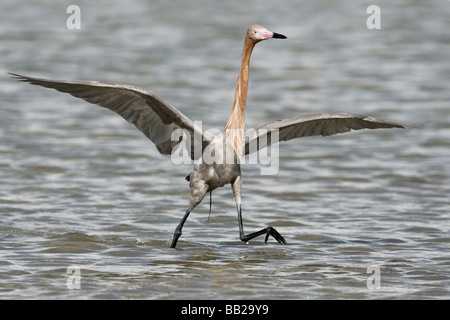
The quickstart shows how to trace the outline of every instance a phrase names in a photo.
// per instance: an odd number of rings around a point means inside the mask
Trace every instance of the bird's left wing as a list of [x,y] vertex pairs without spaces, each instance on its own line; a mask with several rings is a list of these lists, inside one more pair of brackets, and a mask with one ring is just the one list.
[[368,117],[343,113],[334,114],[326,113],[309,115],[271,122],[251,132],[245,138],[245,154],[250,154],[280,141],[287,141],[293,139],[302,137],[319,135],[326,136],[347,132],[352,130],[386,128],[405,128],[405,126],[397,123],[383,121]]
[[204,137],[204,133],[202,129],[195,125],[193,121],[151,91],[132,86],[91,81],[76,81],[50,80],[19,75],[17,74],[9,73],[18,80],[68,93],[75,97],[80,98],[86,101],[109,109],[115,112],[131,123],[153,142],[162,155],[170,155],[175,147],[181,142],[182,134],[175,135],[175,140],[172,136],[175,130],[179,129],[188,131],[190,138],[187,142],[188,147],[192,160],[201,156],[203,147],[208,143],[208,138]]

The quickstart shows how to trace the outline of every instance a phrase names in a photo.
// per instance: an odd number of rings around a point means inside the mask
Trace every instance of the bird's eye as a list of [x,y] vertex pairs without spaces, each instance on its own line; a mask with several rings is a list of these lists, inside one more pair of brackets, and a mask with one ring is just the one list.
[[257,35],[255,34],[257,34],[257,30],[253,30],[253,34]]

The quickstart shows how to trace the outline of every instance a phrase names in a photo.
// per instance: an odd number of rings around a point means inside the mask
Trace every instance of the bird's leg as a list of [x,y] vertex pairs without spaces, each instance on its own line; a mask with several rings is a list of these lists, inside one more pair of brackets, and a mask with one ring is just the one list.
[[184,215],[182,219],[176,228],[174,233],[172,242],[171,247],[171,248],[175,248],[178,240],[179,238],[182,234],[182,230],[183,226],[187,219],[191,211],[188,209]]
[[182,234],[182,230],[183,226],[187,219],[191,211],[201,202],[208,191],[209,187],[204,181],[200,180],[192,180],[192,178],[190,182],[191,192],[191,197],[190,201],[189,206],[182,219],[176,228],[173,237],[172,241],[171,248],[175,248],[178,240]]
[[280,244],[286,244],[286,240],[284,238],[276,229],[271,226],[269,226],[256,232],[249,234],[246,235],[243,230],[243,226],[241,210],[241,206],[237,204],[238,216],[239,227],[240,235],[240,240],[244,242],[247,242],[252,239],[256,237],[261,235],[266,234],[265,241],[266,244],[270,235],[271,236],[277,240]]
[[286,241],[282,235],[273,227],[269,226],[261,230],[247,235],[244,233],[242,216],[241,203],[240,205],[241,197],[241,180],[239,176],[232,185],[232,187],[235,197],[237,209],[240,239],[241,241],[246,242],[256,237],[261,235],[266,234],[265,241],[266,244],[270,235],[277,240],[281,244],[286,244]]

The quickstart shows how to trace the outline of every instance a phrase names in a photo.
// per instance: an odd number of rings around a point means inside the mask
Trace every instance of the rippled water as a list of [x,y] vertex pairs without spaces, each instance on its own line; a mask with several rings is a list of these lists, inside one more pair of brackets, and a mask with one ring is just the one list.
[[[66,25],[68,1],[41,1],[3,1],[0,7],[0,95],[0,297],[20,299],[93,298],[134,299],[333,299],[450,298],[449,210],[450,156],[450,62],[450,3],[446,1],[377,1],[381,9],[381,30],[366,29],[367,9],[371,1],[229,1],[204,3],[200,1],[77,1],[81,9],[81,30],[68,30]],[[83,79],[125,83],[152,89],[194,120],[203,120],[204,128],[222,128],[231,107],[244,33],[249,24],[259,23],[286,35],[289,39],[260,43],[254,51],[246,121],[249,128],[277,119],[318,112],[351,112],[414,125],[406,130],[360,131],[337,136],[301,139],[280,145],[280,169],[276,176],[260,176],[260,166],[243,166],[243,213],[245,230],[251,232],[270,224],[283,234],[289,244],[281,247],[271,239],[266,246],[261,238],[244,245],[239,239],[233,195],[229,186],[214,192],[212,217],[207,221],[209,205],[207,198],[190,216],[176,250],[169,248],[171,237],[188,204],[189,188],[184,178],[192,166],[172,166],[141,133],[113,113],[57,92],[12,81],[6,71],[59,79]],[[367,287],[370,265],[378,267],[381,289]],[[68,289],[69,270],[79,270],[80,289]]]

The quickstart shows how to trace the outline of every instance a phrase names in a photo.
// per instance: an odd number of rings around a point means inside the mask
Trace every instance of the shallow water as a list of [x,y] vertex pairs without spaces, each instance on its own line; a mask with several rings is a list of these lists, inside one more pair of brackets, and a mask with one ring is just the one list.
[[[132,0],[123,3],[78,1],[81,11],[81,31],[66,28],[68,2],[40,1],[19,5],[13,1],[1,4],[0,17],[0,95],[0,297],[18,299],[345,299],[450,299],[449,209],[450,147],[450,77],[449,48],[450,3],[443,1],[381,1],[381,30],[368,30],[366,25],[368,1],[308,1],[246,2],[169,2]],[[259,43],[253,53],[246,122],[248,129],[278,119],[319,112],[350,112],[413,125],[405,130],[360,131],[337,136],[300,139],[280,145],[280,168],[275,176],[260,175],[260,165],[243,165],[243,211],[245,231],[250,232],[272,224],[289,242],[281,247],[272,238],[266,246],[262,237],[245,244],[239,240],[234,200],[229,186],[213,192],[213,213],[208,221],[209,200],[205,200],[189,217],[176,250],[169,248],[172,235],[188,204],[189,190],[184,178],[191,169],[191,165],[173,166],[139,131],[112,113],[61,93],[12,81],[6,71],[59,79],[83,79],[124,83],[150,88],[194,120],[203,120],[204,128],[222,128],[232,103],[244,31],[255,22],[286,35],[289,39]],[[378,266],[380,289],[367,286],[369,266]],[[69,289],[67,282],[72,267],[79,271],[80,289]]]

